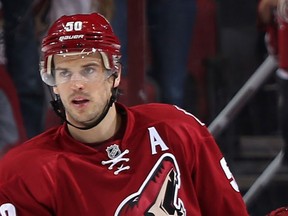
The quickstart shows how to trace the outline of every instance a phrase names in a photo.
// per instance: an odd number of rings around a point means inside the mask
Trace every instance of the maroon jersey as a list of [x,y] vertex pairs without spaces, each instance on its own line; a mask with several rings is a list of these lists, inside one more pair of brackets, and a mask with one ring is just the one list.
[[116,136],[102,143],[90,144],[81,143],[70,136],[66,125],[51,129],[8,152],[0,164],[0,215],[5,216],[32,216],[55,216],[89,216],[126,216],[155,215],[160,216],[169,215],[186,216],[208,215],[219,216],[228,215],[239,216],[248,215],[237,185],[217,145],[205,126],[192,115],[173,105],[149,104],[128,108],[117,103],[117,108],[125,120],[123,121],[122,128]]

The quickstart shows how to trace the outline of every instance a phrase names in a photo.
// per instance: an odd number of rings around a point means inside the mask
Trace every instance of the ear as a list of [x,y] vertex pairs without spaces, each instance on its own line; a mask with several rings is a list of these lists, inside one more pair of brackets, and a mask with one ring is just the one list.
[[122,69],[121,64],[117,63],[115,67],[116,68],[115,71],[116,74],[115,75],[116,79],[115,77],[114,87],[118,87],[120,83],[121,79],[121,75]]
[[58,88],[57,87],[53,87],[53,91],[55,95],[56,94],[59,95]]

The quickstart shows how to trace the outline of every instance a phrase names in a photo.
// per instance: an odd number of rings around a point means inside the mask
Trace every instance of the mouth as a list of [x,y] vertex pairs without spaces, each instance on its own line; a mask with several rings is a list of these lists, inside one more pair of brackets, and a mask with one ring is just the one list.
[[90,100],[85,98],[75,98],[71,100],[71,102],[75,107],[82,108],[88,105],[88,104]]

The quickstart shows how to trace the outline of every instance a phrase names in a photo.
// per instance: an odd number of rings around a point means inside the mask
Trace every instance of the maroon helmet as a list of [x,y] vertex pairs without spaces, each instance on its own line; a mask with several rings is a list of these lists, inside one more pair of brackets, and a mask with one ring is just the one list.
[[49,30],[46,37],[45,36],[42,42],[42,51],[44,55],[44,61],[41,66],[41,76],[43,81],[50,86],[55,86],[54,78],[51,71],[52,65],[52,57],[57,54],[64,55],[78,54],[85,55],[92,53],[98,52],[101,54],[105,68],[110,70],[116,67],[116,62],[118,62],[121,56],[120,49],[120,41],[114,33],[110,24],[103,16],[98,13],[93,13],[91,14],[80,14],[68,16],[63,16],[56,20]]

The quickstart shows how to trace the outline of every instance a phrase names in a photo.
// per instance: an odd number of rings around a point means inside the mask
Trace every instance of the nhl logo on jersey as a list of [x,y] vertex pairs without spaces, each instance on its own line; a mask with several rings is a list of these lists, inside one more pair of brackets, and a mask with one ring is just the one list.
[[121,152],[118,145],[116,144],[114,144],[106,148],[106,153],[107,151],[108,156],[110,159],[114,159],[115,158],[121,154]]
[[[111,165],[107,168],[111,171],[114,167],[115,165],[116,169],[115,171],[114,169],[114,174],[117,175],[121,172],[125,170],[129,170],[130,168],[130,166],[125,165],[124,162],[128,162],[129,160],[129,158],[125,158],[124,156],[129,153],[129,150],[126,149],[125,151],[121,152],[119,146],[116,144],[114,144],[106,148],[106,151],[110,160],[100,162],[103,164],[101,165],[105,165],[109,164]],[[120,165],[117,163],[121,163]],[[119,166],[116,165],[118,164]]]

